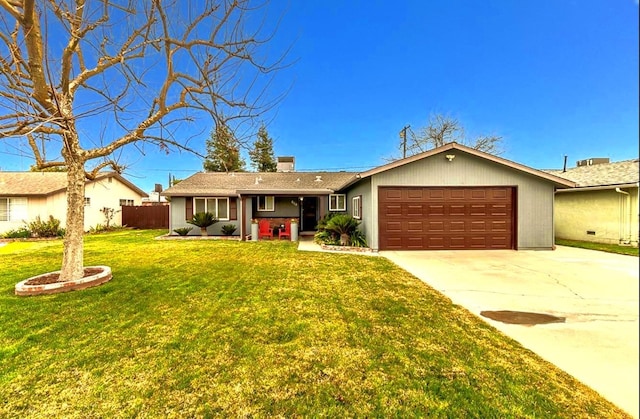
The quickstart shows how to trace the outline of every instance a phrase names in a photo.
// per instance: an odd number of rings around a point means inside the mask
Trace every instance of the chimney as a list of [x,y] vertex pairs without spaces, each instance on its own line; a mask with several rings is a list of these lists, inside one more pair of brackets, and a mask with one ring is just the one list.
[[283,156],[281,157],[277,157],[277,166],[276,171],[279,172],[294,172],[295,170],[295,158],[291,156]]

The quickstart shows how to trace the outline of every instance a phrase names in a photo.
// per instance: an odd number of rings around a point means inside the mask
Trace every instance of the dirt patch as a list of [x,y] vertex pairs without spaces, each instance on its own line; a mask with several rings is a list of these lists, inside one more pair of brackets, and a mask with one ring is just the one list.
[[[60,274],[59,272],[52,273],[43,275],[30,279],[24,285],[43,285],[56,283],[60,282],[64,282],[59,280]],[[104,270],[97,268],[85,268],[83,278],[95,275],[100,273]]]
[[480,312],[481,315],[490,319],[510,324],[529,325],[556,323],[564,323],[566,319],[565,317],[561,317],[540,313],[525,312],[515,311],[503,310],[501,311],[484,311]]

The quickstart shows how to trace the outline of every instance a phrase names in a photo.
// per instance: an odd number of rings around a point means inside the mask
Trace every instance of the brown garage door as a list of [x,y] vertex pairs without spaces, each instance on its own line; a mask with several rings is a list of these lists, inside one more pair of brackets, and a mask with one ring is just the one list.
[[449,249],[514,249],[514,189],[510,187],[379,187],[379,249],[384,250],[426,250]]

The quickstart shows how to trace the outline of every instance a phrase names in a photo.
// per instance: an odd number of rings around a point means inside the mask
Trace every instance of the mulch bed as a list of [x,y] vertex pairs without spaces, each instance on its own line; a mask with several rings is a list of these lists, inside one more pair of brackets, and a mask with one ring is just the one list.
[[[43,285],[56,283],[61,282],[67,282],[59,280],[60,272],[56,273],[53,273],[42,275],[29,280],[24,284],[29,285]],[[101,273],[104,270],[96,268],[84,268],[84,278]]]

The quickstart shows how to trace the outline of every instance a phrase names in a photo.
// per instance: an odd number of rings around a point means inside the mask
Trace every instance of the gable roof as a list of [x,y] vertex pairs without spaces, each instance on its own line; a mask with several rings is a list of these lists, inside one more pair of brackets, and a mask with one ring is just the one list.
[[557,170],[545,170],[549,173],[575,182],[578,187],[614,186],[627,185],[631,185],[635,186],[639,181],[640,175],[639,159],[633,159],[624,161],[581,166],[565,170],[567,171]]
[[356,177],[356,173],[348,172],[234,172],[227,173],[214,172],[200,172],[189,177],[161,193],[166,196],[235,196],[241,194],[271,194],[275,195],[282,194],[328,194],[336,191]]
[[[66,172],[0,172],[0,196],[46,196],[65,191],[67,186]],[[145,192],[116,172],[102,172],[97,175],[95,179],[86,181],[88,184],[109,178],[115,178],[143,197],[149,196]]]
[[362,173],[358,176],[360,179],[368,177],[432,156],[450,151],[459,151],[479,157],[503,166],[529,174],[548,181],[554,183],[556,187],[565,188],[571,188],[575,187],[575,183],[570,180],[558,176],[554,174],[548,173],[490,154],[460,144],[454,142],[402,159],[397,160]]

